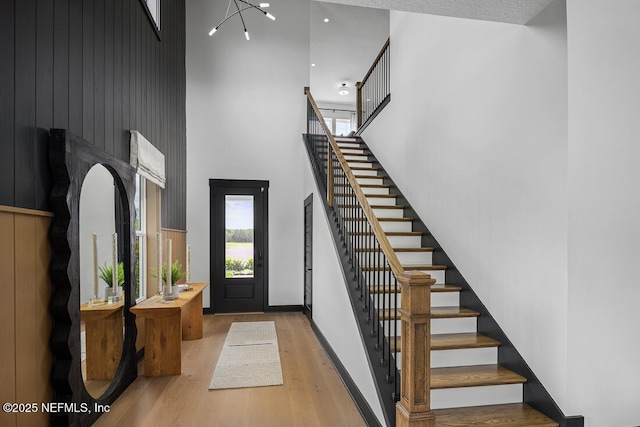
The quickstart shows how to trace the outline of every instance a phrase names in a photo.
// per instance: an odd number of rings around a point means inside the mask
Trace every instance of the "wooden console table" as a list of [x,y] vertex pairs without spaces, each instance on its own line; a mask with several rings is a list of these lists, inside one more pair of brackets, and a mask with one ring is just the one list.
[[92,306],[87,303],[80,305],[80,319],[85,322],[86,344],[86,380],[110,380],[114,378],[121,359],[123,347],[123,315],[122,310],[124,303],[120,301],[115,303]]
[[202,292],[208,283],[190,283],[191,290],[180,292],[178,299],[170,301],[163,301],[161,296],[155,296],[148,299],[130,309],[133,314],[146,319],[145,333],[144,376],[181,375],[181,340],[196,340],[202,338],[203,327]]

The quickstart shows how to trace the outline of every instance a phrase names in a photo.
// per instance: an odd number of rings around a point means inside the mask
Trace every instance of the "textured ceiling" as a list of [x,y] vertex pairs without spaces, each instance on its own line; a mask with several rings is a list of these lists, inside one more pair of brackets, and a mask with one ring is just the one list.
[[421,13],[454,17],[519,24],[526,24],[554,0],[318,0],[320,1],[365,7]]

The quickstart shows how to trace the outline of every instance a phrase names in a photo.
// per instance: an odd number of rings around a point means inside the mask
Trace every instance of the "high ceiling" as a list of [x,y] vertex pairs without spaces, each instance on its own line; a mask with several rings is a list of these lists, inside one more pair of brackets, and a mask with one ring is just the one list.
[[[310,86],[313,95],[316,101],[355,105],[355,83],[363,78],[389,35],[389,14],[387,10],[375,9],[313,1],[311,2],[310,49],[311,64],[316,64],[310,67]],[[340,84],[346,82],[351,92],[345,96],[337,94]]]
[[[310,49],[311,56],[310,73],[310,84],[312,93],[318,102],[344,104],[346,108],[355,108],[355,93],[354,84],[363,78],[389,35],[389,10],[395,10],[463,18],[518,24],[526,24],[555,0],[317,0],[311,2]],[[347,96],[338,95],[338,88],[342,82],[347,83],[351,91]],[[329,21],[324,23],[326,17]]]
[[365,7],[421,13],[454,17],[520,24],[526,24],[555,0],[317,0],[320,1]]

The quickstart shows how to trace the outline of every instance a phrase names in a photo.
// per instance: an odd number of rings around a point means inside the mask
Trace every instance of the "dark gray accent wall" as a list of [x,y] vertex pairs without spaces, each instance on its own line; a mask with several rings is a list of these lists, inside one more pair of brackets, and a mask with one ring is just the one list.
[[141,2],[137,0],[0,0],[0,205],[50,211],[48,199],[52,180],[47,157],[47,135],[50,128],[65,128],[118,159],[129,162],[129,129],[138,130],[166,155],[167,185],[163,195],[163,227],[186,230],[185,7],[185,0],[161,0],[161,31],[156,33]]

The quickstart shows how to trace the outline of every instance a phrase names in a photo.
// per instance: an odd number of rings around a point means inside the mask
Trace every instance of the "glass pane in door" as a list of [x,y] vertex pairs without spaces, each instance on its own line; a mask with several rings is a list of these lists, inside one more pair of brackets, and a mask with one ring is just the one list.
[[225,195],[225,274],[226,278],[252,278],[254,274],[254,195]]

